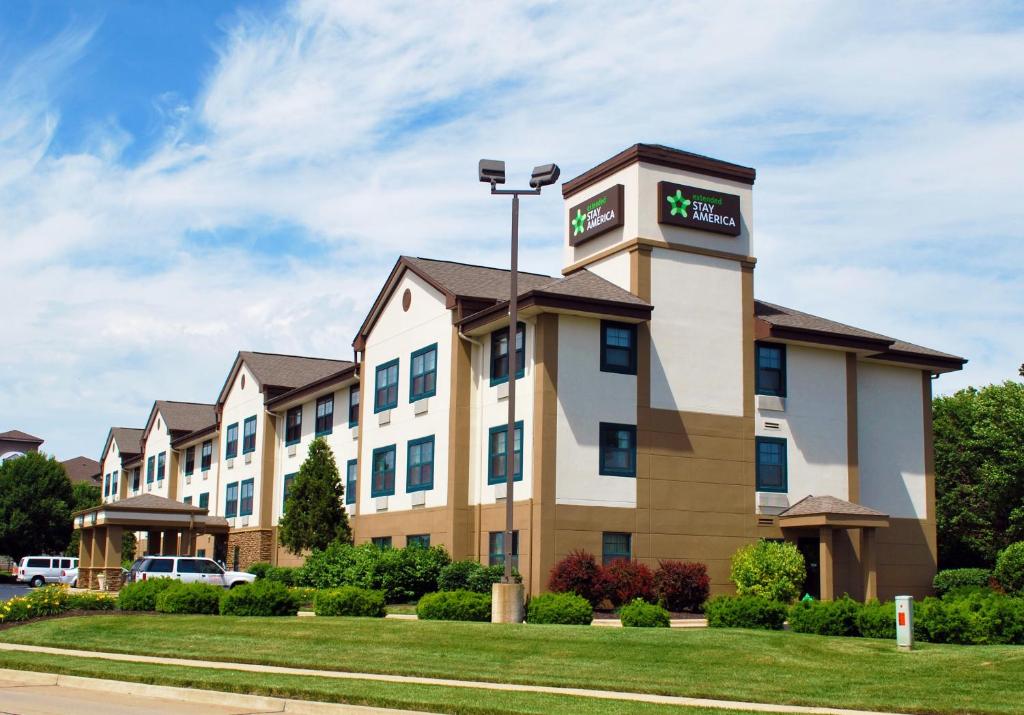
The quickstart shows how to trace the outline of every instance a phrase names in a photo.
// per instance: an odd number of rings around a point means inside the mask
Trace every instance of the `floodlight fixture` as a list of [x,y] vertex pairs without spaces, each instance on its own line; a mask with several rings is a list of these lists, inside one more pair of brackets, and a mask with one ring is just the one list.
[[548,164],[534,167],[529,184],[532,188],[536,189],[553,184],[558,180],[560,173],[559,167],[555,164]]
[[504,184],[506,179],[505,168],[505,161],[481,159],[478,166],[479,181],[483,183],[489,183],[493,186],[497,184]]

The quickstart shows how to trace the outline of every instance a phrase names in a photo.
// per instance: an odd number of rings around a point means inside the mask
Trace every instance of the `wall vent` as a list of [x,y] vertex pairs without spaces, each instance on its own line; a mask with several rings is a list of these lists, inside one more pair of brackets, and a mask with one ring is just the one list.
[[780,429],[780,422],[766,421],[763,424],[765,429],[769,429],[776,430]]
[[774,519],[770,518],[760,517],[762,518],[758,518],[758,526],[772,526],[774,523]]

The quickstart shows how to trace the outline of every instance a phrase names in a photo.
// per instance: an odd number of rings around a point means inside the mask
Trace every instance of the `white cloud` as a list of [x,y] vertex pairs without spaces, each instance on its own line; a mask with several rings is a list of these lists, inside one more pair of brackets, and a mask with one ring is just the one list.
[[[61,456],[98,451],[108,424],[141,424],[152,398],[213,400],[235,350],[249,348],[349,357],[352,336],[398,252],[498,264],[504,261],[508,207],[492,200],[474,178],[477,157],[500,157],[524,177],[533,164],[558,160],[568,178],[637,140],[660,142],[755,166],[757,293],[765,298],[971,357],[967,372],[940,380],[941,389],[1011,377],[1024,355],[1023,285],[1011,263],[1024,159],[1023,30],[973,5],[889,4],[880,18],[876,7],[835,2],[766,4],[474,3],[434,6],[309,1],[290,6],[274,17],[241,12],[230,20],[198,97],[152,96],[166,123],[162,141],[131,165],[119,158],[130,139],[113,118],[93,126],[87,148],[73,155],[47,152],[60,112],[60,84],[89,64],[89,29],[63,35],[0,74],[0,299],[7,310],[0,359],[0,424],[40,433]],[[554,272],[560,268],[560,198],[551,192],[524,205],[525,268]],[[325,252],[314,260],[276,256],[207,237],[284,226]]]

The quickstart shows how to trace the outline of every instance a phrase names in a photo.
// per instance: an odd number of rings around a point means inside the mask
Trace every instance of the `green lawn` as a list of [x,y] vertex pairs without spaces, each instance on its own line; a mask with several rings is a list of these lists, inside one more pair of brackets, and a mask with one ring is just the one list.
[[188,616],[113,616],[47,620],[0,632],[2,641],[108,651],[361,672],[372,672],[631,691],[764,702],[939,713],[1020,713],[1024,702],[1024,648],[1011,646],[923,646],[912,654],[897,653],[892,642],[863,639],[831,638],[789,633],[707,629],[680,630],[477,624],[359,619],[271,619]]
[[386,606],[387,613],[390,614],[415,615],[416,613],[417,603],[401,603],[399,604],[390,604]]

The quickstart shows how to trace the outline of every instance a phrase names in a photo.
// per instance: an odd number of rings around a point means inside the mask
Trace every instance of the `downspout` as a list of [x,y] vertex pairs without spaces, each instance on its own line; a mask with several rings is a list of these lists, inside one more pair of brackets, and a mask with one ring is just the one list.
[[[471,350],[471,388],[473,392],[474,409],[470,410],[475,413],[471,423],[471,429],[473,434],[479,438],[482,433],[482,402],[483,392],[477,388],[476,378],[481,374],[475,367],[475,357]],[[474,510],[474,535],[473,554],[478,562],[481,557],[480,545],[481,541],[482,506],[482,492],[479,488],[479,475],[475,477],[473,487],[476,494],[476,502]],[[484,345],[479,341],[464,334],[460,328],[457,333],[461,339],[479,348],[479,355],[482,362],[484,351]],[[478,444],[476,457],[479,457],[480,450]]]

